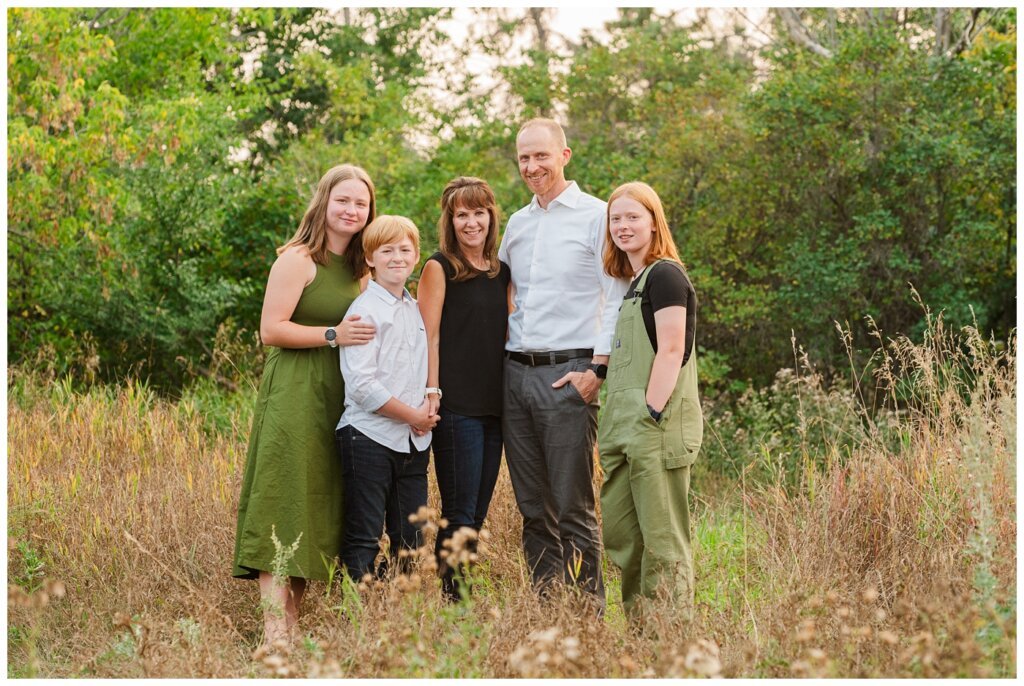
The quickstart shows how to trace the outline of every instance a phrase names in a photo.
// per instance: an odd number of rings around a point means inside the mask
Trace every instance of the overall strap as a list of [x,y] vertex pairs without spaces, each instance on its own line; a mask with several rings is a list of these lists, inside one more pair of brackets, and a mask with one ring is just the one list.
[[662,262],[672,262],[672,260],[665,258],[660,258],[646,267],[642,273],[641,277],[634,291],[634,298],[640,298],[642,295],[645,288],[648,277],[653,267]]

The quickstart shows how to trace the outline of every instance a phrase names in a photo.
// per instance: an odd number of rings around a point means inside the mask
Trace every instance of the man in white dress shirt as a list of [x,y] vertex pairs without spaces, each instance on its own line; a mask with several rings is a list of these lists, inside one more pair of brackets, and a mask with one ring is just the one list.
[[605,274],[602,261],[605,240],[606,202],[582,192],[574,181],[567,181],[563,170],[572,157],[561,126],[551,119],[531,119],[520,129],[516,142],[520,176],[534,195],[532,201],[509,218],[498,256],[510,266],[514,296],[506,350],[503,425],[506,458],[519,509],[524,519],[523,544],[535,587],[542,591],[555,579],[576,584],[593,595],[601,611],[604,606],[600,537],[595,510],[593,449],[596,436],[598,392],[606,372],[617,313],[628,284]]

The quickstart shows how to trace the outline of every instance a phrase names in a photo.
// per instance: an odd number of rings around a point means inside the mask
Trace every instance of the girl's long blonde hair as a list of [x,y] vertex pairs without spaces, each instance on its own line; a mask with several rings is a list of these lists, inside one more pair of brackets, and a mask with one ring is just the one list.
[[[367,172],[360,167],[350,164],[342,164],[329,169],[321,178],[295,234],[286,244],[276,250],[279,255],[288,248],[298,245],[305,246],[314,262],[323,265],[328,264],[327,225],[326,216],[331,190],[339,183],[349,180],[358,180],[365,184],[369,192],[370,199],[367,225],[376,218],[375,187]],[[365,275],[369,269],[364,258],[361,236],[362,229],[352,237],[344,253],[343,260],[357,279]]]

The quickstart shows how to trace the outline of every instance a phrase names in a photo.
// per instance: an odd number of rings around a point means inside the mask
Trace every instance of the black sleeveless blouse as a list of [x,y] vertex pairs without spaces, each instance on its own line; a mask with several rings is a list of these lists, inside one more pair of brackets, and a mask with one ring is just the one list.
[[451,412],[466,416],[500,416],[502,412],[504,350],[506,339],[508,314],[507,291],[510,280],[510,270],[507,264],[501,262],[499,274],[489,279],[484,271],[462,282],[452,281],[454,270],[449,260],[439,251],[428,259],[441,263],[446,279],[445,294],[440,323],[438,380],[443,393],[440,406]]

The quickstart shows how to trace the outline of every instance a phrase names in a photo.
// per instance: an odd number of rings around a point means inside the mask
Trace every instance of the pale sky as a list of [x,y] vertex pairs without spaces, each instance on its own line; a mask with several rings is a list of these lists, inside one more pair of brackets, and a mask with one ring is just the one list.
[[[583,30],[590,29],[600,41],[604,24],[618,17],[617,6],[597,6],[593,7],[556,7],[550,17],[549,30],[573,42],[578,41]],[[464,64],[466,76],[475,78],[475,92],[490,97],[502,97],[500,93],[491,93],[499,66],[519,63],[523,60],[522,49],[528,46],[534,35],[532,27],[521,32],[514,44],[513,50],[499,58],[479,53],[471,54]],[[712,33],[731,36],[736,25],[744,25],[746,34],[756,42],[762,42],[763,23],[768,12],[767,8],[743,8],[737,12],[727,8],[709,8],[708,22]],[[455,58],[455,49],[465,44],[471,32],[482,19],[471,7],[453,7],[452,19],[439,23],[439,27],[450,39],[450,43],[440,48],[442,61]],[[661,14],[677,11],[676,20],[684,24],[697,18],[697,8],[654,4],[653,8]],[[446,91],[439,74],[437,79],[430,88],[437,98],[446,98]],[[422,132],[415,136],[417,147],[427,146],[431,135]],[[507,8],[509,18],[525,14],[525,7]],[[555,38],[550,46],[559,52],[561,42]]]
[[[596,32],[599,38],[604,24],[618,16],[618,7],[609,5],[590,7],[556,7],[550,23],[550,29],[572,41],[577,41],[585,28]],[[768,10],[762,8],[742,8],[739,17],[728,8],[710,8],[710,23],[714,31],[731,32],[733,24],[739,23],[745,25],[748,36],[757,37]],[[453,44],[460,45],[466,40],[470,27],[477,19],[472,8],[454,6],[452,19],[441,23],[440,27],[450,38]],[[651,5],[658,13],[678,12],[676,20],[685,23],[696,18],[696,8],[676,5]],[[472,59],[467,66],[469,71],[478,75],[486,74],[497,66],[497,61],[480,56]],[[509,8],[512,13],[522,12],[525,8]],[[517,42],[520,47],[524,47],[525,39]],[[517,58],[510,55],[511,60]]]

